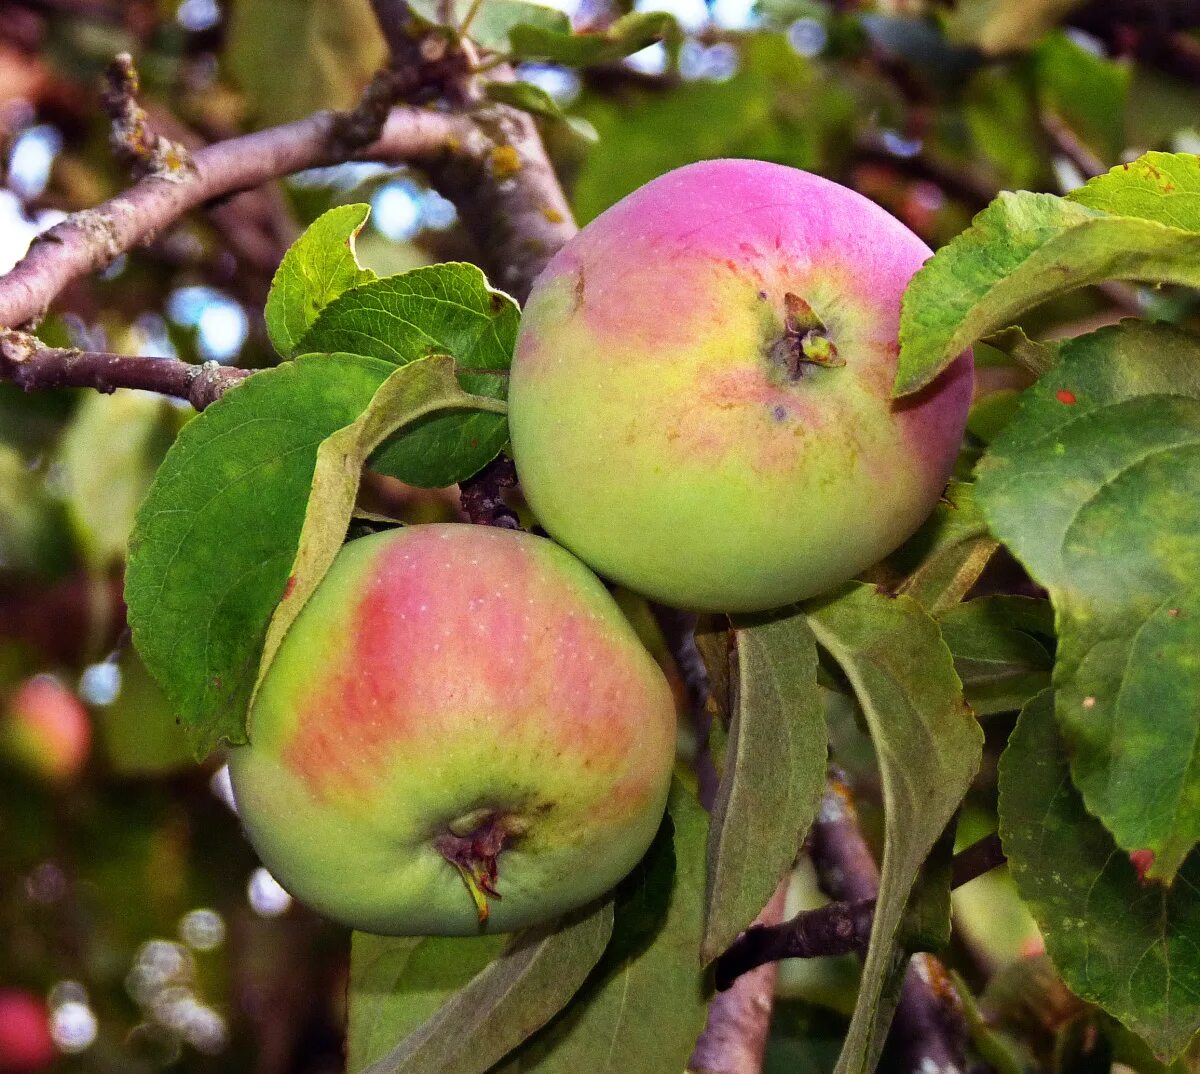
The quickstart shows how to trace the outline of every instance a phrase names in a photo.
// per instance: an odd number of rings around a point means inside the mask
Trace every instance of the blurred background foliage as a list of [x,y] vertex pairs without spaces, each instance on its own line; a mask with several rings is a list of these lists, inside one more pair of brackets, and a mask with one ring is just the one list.
[[[62,1071],[339,1071],[349,937],[295,905],[259,866],[239,833],[219,757],[196,767],[163,699],[126,642],[120,594],[123,558],[134,510],[188,410],[144,393],[23,395],[0,383],[0,1036],[11,996],[33,996],[50,1014],[48,1057]],[[670,10],[684,32],[676,47],[652,46],[624,61],[577,70],[527,63],[518,70],[573,118],[545,121],[544,134],[582,224],[652,176],[696,159],[743,155],[807,168],[853,186],[891,210],[935,247],[956,234],[1002,188],[1067,192],[1089,176],[1152,149],[1200,150],[1200,4],[1192,0],[635,0],[633,10]],[[384,53],[367,0],[0,0],[0,272],[14,265],[38,231],[117,192],[127,180],[111,156],[96,90],[102,67],[121,49],[137,57],[152,125],[190,146],[354,101]],[[49,343],[259,367],[272,361],[260,310],[285,247],[322,211],[341,202],[370,201],[374,211],[357,249],[380,274],[474,254],[451,205],[407,169],[356,163],[318,170],[210,206],[66,291],[39,330]],[[956,892],[957,938],[952,965],[982,998],[976,1027],[981,1047],[1008,1048],[1013,1068],[1071,1069],[1088,1031],[1106,1033],[1116,1057],[1136,1069],[1158,1069],[1111,1025],[1065,994],[1004,874],[997,872]],[[852,1001],[857,965],[849,958],[785,966],[767,1070],[830,1070]],[[1194,294],[1112,285],[1071,294],[1028,318],[1030,334],[1076,333],[1132,314],[1197,324]],[[878,835],[877,788],[869,743],[849,712],[832,713],[836,757],[861,795],[865,825]],[[1003,423],[1022,376],[984,346],[973,436],[984,441]],[[366,494],[377,506],[414,522],[453,517],[455,498],[372,478]],[[1013,717],[988,716],[989,758],[961,826],[963,842],[994,828],[994,759]],[[600,28],[630,9],[627,0],[561,0],[578,28]],[[794,909],[820,900],[812,877],[800,869],[792,889]]]

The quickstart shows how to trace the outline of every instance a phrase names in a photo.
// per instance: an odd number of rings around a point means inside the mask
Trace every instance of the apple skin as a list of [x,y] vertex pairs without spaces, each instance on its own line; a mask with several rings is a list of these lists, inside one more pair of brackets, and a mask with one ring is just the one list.
[[[931,251],[900,222],[856,192],[799,170],[757,161],[715,160],[682,167],[645,185],[588,224],[551,261],[533,287],[523,315],[508,393],[512,448],[524,494],[542,526],[595,570],[664,604],[705,611],[761,611],[829,590],[887,555],[918,527],[942,494],[961,441],[972,389],[972,360],[965,353],[928,390],[903,400],[892,400],[901,294]],[[779,359],[788,336],[789,294],[807,302],[844,364],[833,368],[803,362],[795,376]]]
[[38,675],[24,681],[9,698],[0,732],[0,747],[11,760],[43,781],[55,785],[67,785],[78,776],[86,763],[92,740],[91,723],[85,708],[77,696],[51,675]]
[[[524,928],[586,903],[614,886],[641,858],[661,823],[674,763],[676,720],[671,692],[661,672],[599,580],[568,552],[538,536],[471,525],[434,523],[375,534],[347,544],[285,637],[249,715],[250,745],[233,749],[229,762],[237,809],[266,867],[293,895],[335,920],[365,931],[396,935],[472,935]],[[462,875],[446,854],[446,836],[473,839],[486,823],[506,837],[495,861],[498,873],[483,922]]]
[[23,989],[5,988],[0,990],[0,1074],[34,1074],[51,1066],[58,1056],[50,1031],[48,1011],[46,1005],[39,997]]

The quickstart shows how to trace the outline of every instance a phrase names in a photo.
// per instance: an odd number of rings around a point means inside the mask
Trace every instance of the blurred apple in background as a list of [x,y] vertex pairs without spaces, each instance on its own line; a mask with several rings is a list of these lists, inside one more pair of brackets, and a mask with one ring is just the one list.
[[76,695],[52,675],[39,675],[24,681],[7,700],[0,725],[0,752],[13,763],[46,782],[62,786],[78,776],[87,760],[92,736],[91,722],[85,707]]
[[41,998],[28,991],[16,989],[0,989],[0,1074],[32,1074],[45,1069],[53,1063],[57,1054],[51,1035],[47,1005]]

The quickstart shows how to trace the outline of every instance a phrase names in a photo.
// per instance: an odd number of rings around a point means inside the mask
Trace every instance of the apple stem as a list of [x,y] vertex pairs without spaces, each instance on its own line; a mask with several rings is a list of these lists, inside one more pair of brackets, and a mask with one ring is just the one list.
[[[488,894],[483,885],[469,867],[457,862],[452,862],[460,874],[475,904],[480,926],[485,926],[490,916],[490,907],[487,900]],[[497,893],[493,892],[494,897],[500,897]]]
[[772,358],[784,366],[789,378],[794,381],[801,378],[805,364],[828,368],[845,366],[845,359],[838,356],[838,349],[831,339],[825,324],[805,300],[791,291],[784,294],[785,316],[783,337],[772,347]]
[[455,866],[463,880],[474,902],[481,927],[486,924],[490,915],[489,898],[502,898],[496,887],[498,880],[498,857],[511,835],[519,834],[520,827],[500,814],[488,811],[481,814],[473,814],[454,822],[434,840],[434,846],[447,862]]

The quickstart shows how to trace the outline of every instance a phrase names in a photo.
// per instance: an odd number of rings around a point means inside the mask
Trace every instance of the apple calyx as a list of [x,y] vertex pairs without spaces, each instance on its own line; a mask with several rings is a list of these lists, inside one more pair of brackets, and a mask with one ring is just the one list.
[[805,364],[825,368],[843,367],[846,361],[838,355],[838,349],[830,337],[826,326],[806,300],[791,291],[784,294],[785,315],[783,336],[772,345],[770,353],[771,361],[784,369],[789,380],[796,381],[803,376]]
[[475,904],[480,926],[486,925],[490,915],[489,898],[502,898],[496,887],[499,878],[498,861],[499,855],[508,843],[525,832],[527,825],[520,818],[486,808],[475,810],[449,823],[446,830],[435,837],[434,848],[458,870]]

